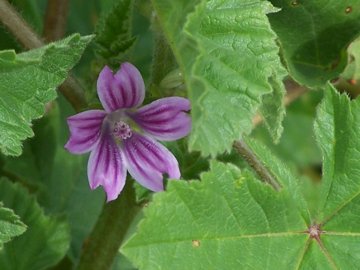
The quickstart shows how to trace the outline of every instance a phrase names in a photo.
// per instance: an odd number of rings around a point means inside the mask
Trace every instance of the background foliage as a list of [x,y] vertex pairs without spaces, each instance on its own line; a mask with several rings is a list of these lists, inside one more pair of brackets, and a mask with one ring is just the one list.
[[[359,142],[360,101],[356,98],[360,90],[360,8],[360,0],[338,1],[268,0],[151,0],[110,0],[68,1],[58,0],[59,5],[67,5],[66,24],[61,38],[40,48],[27,50],[4,25],[0,30],[0,269],[81,269],[94,228],[103,226],[110,232],[102,235],[106,243],[113,241],[107,236],[121,229],[126,238],[110,260],[111,269],[357,269],[360,262],[359,199],[360,189]],[[101,224],[105,212],[113,206],[104,206],[104,195],[101,189],[89,191],[86,172],[87,156],[73,156],[62,148],[69,136],[65,118],[76,113],[66,98],[57,93],[58,88],[71,72],[85,91],[86,105],[82,110],[100,107],[96,92],[96,77],[105,64],[116,70],[122,61],[130,61],[138,67],[146,82],[146,103],[165,96],[182,96],[190,98],[193,128],[189,137],[166,145],[178,159],[183,181],[169,181],[166,191],[155,195],[129,180],[134,194],[133,202],[110,215],[130,217],[125,228]],[[12,4],[40,37],[47,31],[48,0],[11,0]],[[308,230],[319,225],[321,237],[311,237]],[[265,173],[281,187],[276,191],[268,182]],[[233,147],[237,140],[246,146],[245,153]],[[105,257],[91,257],[95,261]]]

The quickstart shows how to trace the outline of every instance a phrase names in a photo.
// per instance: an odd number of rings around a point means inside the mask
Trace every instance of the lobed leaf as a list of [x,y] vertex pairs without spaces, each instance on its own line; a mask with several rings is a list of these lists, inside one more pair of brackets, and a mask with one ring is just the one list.
[[[141,269],[242,269],[250,266],[255,269],[292,269],[296,267],[303,251],[307,238],[305,234],[299,233],[306,228],[306,223],[297,211],[289,211],[289,206],[293,204],[292,199],[284,192],[278,195],[273,193],[271,188],[263,185],[250,174],[246,172],[241,174],[235,167],[216,162],[212,162],[210,172],[202,175],[201,182],[195,181],[188,183],[184,181],[176,181],[170,182],[167,191],[156,195],[150,207],[145,210],[145,219],[139,226],[138,233],[122,248],[122,252],[126,255]],[[295,260],[285,260],[289,257]]]
[[[258,0],[234,1],[230,0],[222,1],[218,0],[206,1],[175,1],[153,0],[154,6],[165,34],[168,39],[184,75],[189,97],[192,103],[192,113],[193,128],[188,147],[192,150],[200,150],[203,155],[215,155],[230,149],[233,141],[252,129],[252,118],[260,108],[263,96],[276,90],[276,106],[282,106],[281,99],[284,88],[281,81],[285,73],[278,56],[278,48],[275,42],[276,37],[265,14],[278,11],[267,2]],[[276,123],[272,128],[272,133],[277,140],[279,136],[283,114],[283,109],[269,111],[263,108],[264,116],[271,121]],[[266,101],[263,106],[275,106]]]
[[22,151],[22,141],[27,138],[32,137],[34,134],[31,128],[31,121],[41,117],[44,113],[44,105],[48,102],[56,98],[56,87],[60,85],[65,79],[69,70],[78,62],[85,48],[92,38],[91,36],[80,37],[77,33],[61,41],[53,43],[41,48],[18,54],[13,51],[0,51],[0,74],[2,81],[0,85],[1,98],[0,99],[0,150],[6,155],[19,156]]

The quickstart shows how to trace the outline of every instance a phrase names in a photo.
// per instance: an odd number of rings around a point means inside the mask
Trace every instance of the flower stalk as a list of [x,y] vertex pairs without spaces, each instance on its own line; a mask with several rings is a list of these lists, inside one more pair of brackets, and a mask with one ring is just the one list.
[[105,204],[100,216],[95,226],[88,239],[85,240],[77,270],[87,270],[110,269],[117,254],[120,246],[123,241],[129,227],[140,209],[140,207],[136,204],[135,191],[132,185],[132,182],[128,181],[120,197],[116,200]]
[[19,41],[26,49],[31,49],[40,47],[44,45],[44,44],[40,37],[36,33],[26,22],[9,2],[5,0],[0,0],[0,20],[8,29]]

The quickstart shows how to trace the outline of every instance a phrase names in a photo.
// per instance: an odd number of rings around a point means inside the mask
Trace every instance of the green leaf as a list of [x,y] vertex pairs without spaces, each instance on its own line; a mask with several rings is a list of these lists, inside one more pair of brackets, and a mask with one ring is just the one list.
[[241,174],[235,167],[214,162],[211,166],[211,171],[202,175],[201,182],[195,181],[188,183],[184,181],[170,181],[167,192],[156,194],[153,202],[145,211],[145,219],[139,226],[138,232],[121,250],[141,269],[243,269],[250,265],[253,269],[294,269],[304,251],[307,235],[298,233],[306,228],[306,224],[297,211],[288,211],[294,201],[284,192],[276,194],[268,187],[255,180],[253,175],[245,171]]
[[[231,148],[232,142],[244,133],[248,133],[252,127],[252,119],[262,103],[262,96],[274,92],[273,81],[277,84],[278,91],[284,91],[281,81],[285,73],[278,56],[278,48],[275,42],[276,37],[265,14],[278,11],[266,2],[257,0],[235,1],[228,0],[224,1],[217,0],[203,1],[197,5],[198,1],[175,1],[153,0],[154,7],[159,17],[159,21],[172,48],[182,71],[184,75],[189,97],[192,103],[192,114],[193,127],[189,144],[190,150],[200,150],[203,155],[215,155]],[[281,118],[282,110],[275,110],[272,114],[281,113],[277,117]],[[271,132],[278,137],[279,131]],[[279,129],[279,124],[275,125]]]
[[97,53],[106,59],[110,59],[114,61],[118,60],[124,52],[128,50],[135,42],[136,38],[131,35],[131,23],[133,6],[134,0],[117,0],[113,5],[108,14],[100,19],[96,27],[95,34],[96,32],[96,37],[95,41],[98,46]]
[[[357,160],[360,156],[359,150],[360,146],[359,135],[360,129],[358,122],[360,119],[360,99],[350,102],[348,95],[341,95],[336,92],[330,84],[326,90],[326,97],[321,107],[319,108],[317,120],[315,124],[316,138],[321,148],[324,157],[322,187],[322,200],[319,205],[319,211],[321,211],[321,218],[327,220],[340,211],[341,214],[355,208],[358,195],[360,194],[360,181],[359,164]],[[347,219],[342,219],[342,222],[346,223]],[[357,219],[353,218],[352,223]]]
[[0,268],[5,270],[9,269],[26,270],[38,270],[45,269],[57,263],[66,253],[69,246],[70,238],[68,225],[61,218],[52,218],[45,215],[40,207],[37,203],[34,197],[30,196],[24,188],[17,184],[13,184],[5,179],[0,179],[0,198],[6,207],[12,208],[28,227],[26,232],[12,241],[6,244],[0,252]]
[[[311,188],[318,194],[313,202],[306,201],[300,192],[302,185],[289,170],[261,145],[251,140],[245,141],[270,173],[282,186],[281,192],[276,192],[266,185],[259,182],[254,175],[245,169],[241,172],[232,166],[216,162],[211,163],[211,170],[201,176],[201,181],[178,181],[170,182],[167,191],[155,195],[153,201],[148,208],[144,210],[145,218],[139,225],[137,233],[120,249],[139,269],[281,269],[357,269],[360,261],[360,215],[360,166],[358,161],[360,157],[359,123],[360,119],[360,99],[352,101],[345,95],[340,95],[329,84],[325,90],[325,98],[319,108],[315,128],[318,143],[323,153],[323,179],[319,186]],[[310,229],[318,234],[310,236]]]
[[20,218],[10,209],[4,207],[2,203],[0,201],[0,247],[1,247],[3,243],[10,241],[13,237],[20,235],[26,231],[26,226],[25,224],[21,222]]
[[300,0],[271,0],[272,4],[282,9],[279,13],[269,15],[270,22],[272,27],[278,35],[282,46],[284,56],[291,76],[300,83],[311,87],[322,86],[329,80],[338,76],[344,70],[346,63],[346,47],[360,34],[360,19],[359,0],[353,0],[347,1],[329,0],[306,1]]
[[1,94],[0,111],[0,150],[6,155],[19,156],[22,151],[22,141],[27,138],[33,136],[34,134],[30,126],[33,119],[40,118],[44,113],[44,105],[48,102],[56,98],[56,87],[60,85],[65,79],[69,70],[77,63],[85,48],[92,38],[92,36],[80,37],[77,33],[61,41],[56,42],[38,49],[16,55],[14,51],[0,51],[0,75],[1,79],[0,90]]

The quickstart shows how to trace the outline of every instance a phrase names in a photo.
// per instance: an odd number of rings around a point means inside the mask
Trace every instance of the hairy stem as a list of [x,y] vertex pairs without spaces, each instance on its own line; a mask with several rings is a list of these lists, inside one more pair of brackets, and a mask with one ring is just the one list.
[[82,252],[77,270],[96,270],[100,269],[105,270],[110,268],[129,227],[140,208],[136,205],[135,192],[131,181],[127,181],[124,189],[118,199],[109,203],[105,204],[101,214],[95,226],[88,239],[84,243]]
[[[14,8],[5,0],[0,0],[0,20],[19,41],[25,49],[32,49],[40,47],[44,45],[44,43],[38,35],[27,23]],[[83,88],[81,86],[75,79],[69,76],[67,80],[61,85],[59,89],[66,99],[69,101],[76,111],[78,111],[87,106],[86,100]]]
[[63,37],[65,33],[68,10],[69,0],[48,0],[46,14],[44,24],[44,30],[43,34],[44,38],[48,41],[52,41],[57,40]]
[[245,142],[241,140],[236,140],[233,144],[234,149],[241,155],[242,155],[247,162],[254,170],[258,175],[260,179],[269,184],[278,192],[281,188],[280,184],[275,179],[272,174],[262,163],[252,151]]
[[[263,181],[271,185],[275,190],[279,191],[281,188],[280,184],[275,179],[272,174],[262,163],[252,151],[245,142],[241,140],[238,140],[233,143],[233,148],[241,155],[242,155],[247,162],[254,170]],[[285,106],[287,106],[297,99],[301,96],[308,91],[306,88],[299,85],[295,82],[291,80],[286,80],[285,84],[287,91],[284,101]],[[253,125],[256,126],[260,124],[263,120],[261,115],[257,114],[253,119]]]
[[19,41],[26,49],[30,49],[39,47],[43,46],[43,43],[36,33],[25,21],[13,7],[5,0],[0,0],[0,20]]

